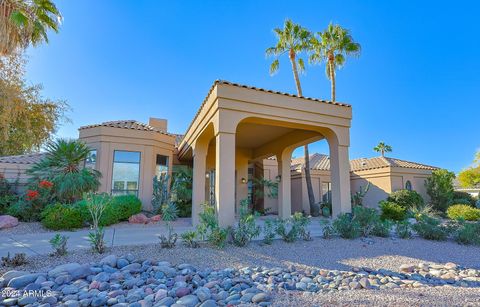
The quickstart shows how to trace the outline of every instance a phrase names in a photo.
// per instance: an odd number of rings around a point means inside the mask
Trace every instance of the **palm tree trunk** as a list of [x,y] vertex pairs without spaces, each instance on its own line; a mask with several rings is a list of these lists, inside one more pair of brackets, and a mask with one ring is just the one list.
[[[310,214],[316,214],[315,205],[315,199],[312,186],[310,170],[309,156],[308,143],[304,147],[304,151],[305,169],[304,169],[306,181],[308,197],[309,200]],[[293,74],[297,89],[297,95],[301,97],[302,96],[302,91],[295,60],[295,53],[291,49],[289,56],[291,61]]]
[[336,91],[335,86],[336,88],[335,79],[335,69],[333,61],[330,61],[329,66],[330,64],[330,70],[331,88],[331,99],[333,103],[336,99]]

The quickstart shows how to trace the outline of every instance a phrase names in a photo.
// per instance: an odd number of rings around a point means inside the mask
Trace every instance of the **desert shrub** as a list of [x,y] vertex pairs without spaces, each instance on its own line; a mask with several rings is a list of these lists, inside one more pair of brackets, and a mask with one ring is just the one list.
[[36,208],[32,206],[32,204],[21,199],[16,202],[10,205],[6,211],[7,214],[16,217],[21,221],[26,222],[30,222],[39,221],[41,218],[41,211]]
[[84,193],[83,198],[85,202],[85,205],[90,215],[92,223],[92,231],[88,235],[88,239],[92,248],[92,250],[100,254],[104,252],[106,248],[106,244],[104,240],[104,235],[105,233],[103,227],[101,227],[100,222],[102,221],[102,217],[107,208],[111,202],[111,197],[105,193],[101,194],[88,193]]
[[251,240],[260,235],[260,226],[256,225],[255,221],[256,217],[255,215],[251,213],[248,207],[248,200],[246,199],[241,201],[239,213],[240,213],[238,224],[234,227],[231,228],[231,234],[233,243],[238,246],[244,246],[248,244]]
[[223,248],[226,242],[228,233],[226,229],[222,228],[219,226],[217,217],[213,206],[206,203],[202,205],[203,211],[199,214],[200,222],[197,227],[197,231],[202,240],[206,240],[214,246],[219,248]]
[[307,227],[310,223],[310,218],[306,216],[299,212],[296,212],[291,218],[292,220],[294,225],[297,229],[299,237],[306,241],[308,241],[312,240],[311,236],[310,231],[307,230]]
[[[135,202],[130,198],[124,199],[123,196],[119,196],[113,197],[105,193],[95,194],[91,193],[91,197],[100,202],[105,202],[105,207],[103,212],[99,221],[99,226],[103,227],[115,224],[119,222],[122,218],[128,214],[122,213],[120,208],[125,208],[131,201],[131,203]],[[78,208],[82,215],[84,221],[91,224],[93,223],[91,215],[87,205],[87,201],[84,199],[74,204],[74,206]],[[120,201],[116,203],[117,205],[114,205],[114,200],[120,197]],[[132,213],[133,209],[127,209]],[[120,204],[119,208],[116,206]],[[125,202],[121,200],[127,200]]]
[[450,206],[447,210],[447,216],[451,219],[455,220],[462,219],[469,221],[475,221],[480,220],[480,209],[474,208],[468,205],[460,204]]
[[67,245],[68,237],[63,235],[57,234],[48,242],[50,243],[53,250],[54,251],[52,255],[55,256],[62,256],[67,254]]
[[170,202],[161,206],[162,220],[166,222],[166,226],[167,234],[165,235],[160,235],[159,238],[161,242],[161,248],[172,248],[175,246],[178,236],[178,234],[174,232],[171,222],[176,220],[178,217],[178,209],[175,203]]
[[395,230],[398,237],[403,239],[407,239],[411,238],[412,235],[411,230],[411,226],[409,222],[407,221],[400,221],[396,223],[396,225]]
[[298,228],[294,227],[293,221],[290,219],[279,219],[275,220],[275,228],[276,234],[278,234],[285,242],[289,242],[289,243],[293,242],[297,240],[299,235],[298,230]]
[[170,192],[171,201],[174,202],[179,210],[179,217],[191,217],[192,199],[192,180],[193,172],[192,168],[186,167],[177,168],[173,174],[172,179]]
[[358,238],[361,234],[361,227],[358,221],[352,218],[351,214],[344,214],[339,215],[333,222],[333,227],[336,233],[337,233],[343,238],[349,239],[353,239]]
[[78,208],[69,204],[54,204],[46,207],[41,214],[41,221],[43,226],[49,229],[56,230],[71,230],[83,227],[84,223],[81,212],[78,209]]
[[432,176],[428,178],[425,183],[426,190],[430,198],[430,202],[433,207],[435,211],[445,212],[450,204],[454,196],[453,179],[455,178],[455,174],[444,169],[437,169],[432,172]]
[[353,219],[359,224],[360,228],[361,235],[366,237],[370,235],[377,222],[379,218],[375,209],[365,207],[357,206],[353,208]]
[[480,245],[480,223],[467,223],[463,221],[459,221],[460,225],[454,234],[454,240],[458,243],[468,245]]
[[194,231],[187,231],[183,233],[182,232],[181,237],[183,242],[185,246],[193,248],[195,248],[199,247],[199,243],[197,241],[197,233]]
[[412,206],[416,206],[423,205],[424,201],[421,195],[415,191],[413,190],[409,190],[404,189],[393,192],[388,196],[387,201],[395,203],[406,209],[408,209],[412,207]]
[[427,216],[423,216],[417,223],[412,226],[413,230],[419,235],[423,238],[429,240],[446,240],[449,231],[447,227],[443,226],[439,220],[435,218]]
[[263,241],[264,243],[269,245],[272,244],[273,240],[275,237],[276,233],[275,224],[273,220],[271,219],[267,219],[264,221],[263,234],[264,232],[264,237]]
[[332,238],[335,233],[335,229],[334,228],[330,223],[330,222],[325,220],[321,220],[320,223],[322,227],[322,236],[324,239],[328,239]]
[[379,219],[374,223],[374,226],[371,232],[372,235],[379,237],[389,237],[390,235],[390,231],[392,226],[392,222],[388,220],[383,220],[383,221]]
[[3,257],[1,257],[1,266],[8,267],[15,267],[24,265],[28,263],[27,258],[25,253],[17,253],[12,257],[10,257],[10,253],[8,251],[7,256]]
[[111,205],[116,213],[117,211],[117,216],[120,221],[126,220],[133,215],[140,213],[142,208],[142,204],[139,198],[134,195],[120,195],[118,196],[114,196],[112,199]]
[[0,172],[0,215],[4,214],[10,206],[18,201],[18,197],[16,194],[12,193],[10,184]]
[[434,210],[432,205],[428,204],[418,206],[414,206],[407,211],[407,215],[410,217],[415,218],[418,222],[422,217],[427,216],[434,217],[438,215],[436,211]]
[[389,220],[400,221],[405,219],[406,217],[406,209],[400,205],[394,202],[393,202],[385,200],[379,203],[381,211],[381,219],[384,220]]
[[464,204],[469,205],[473,207],[475,207],[476,203],[476,199],[470,194],[466,192],[460,191],[454,191],[453,193],[453,197],[451,203],[452,204]]

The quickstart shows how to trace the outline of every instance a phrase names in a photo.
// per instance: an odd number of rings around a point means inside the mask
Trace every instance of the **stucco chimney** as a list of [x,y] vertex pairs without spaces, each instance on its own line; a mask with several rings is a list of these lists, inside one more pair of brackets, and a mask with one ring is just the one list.
[[168,123],[167,119],[153,118],[149,118],[149,125],[158,129],[162,131],[167,132],[167,123]]

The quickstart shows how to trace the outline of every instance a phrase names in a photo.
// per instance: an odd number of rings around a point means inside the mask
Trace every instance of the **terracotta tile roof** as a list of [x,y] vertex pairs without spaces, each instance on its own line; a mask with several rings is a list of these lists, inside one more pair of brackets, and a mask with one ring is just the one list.
[[165,135],[174,136],[174,135],[162,130],[144,123],[139,122],[135,120],[119,120],[117,121],[113,121],[105,122],[98,124],[89,125],[80,127],[79,130],[97,127],[106,127],[119,128],[137,130],[146,131],[150,131],[160,133]]
[[11,156],[1,156],[0,159],[0,163],[22,164],[34,164],[40,161],[45,157],[46,153],[33,153],[35,154],[30,154]]
[[[363,158],[350,160],[350,171],[359,171],[389,167],[407,168],[429,170],[434,170],[439,168],[427,165],[394,158],[384,157],[375,157],[373,158]],[[325,155],[317,153],[310,155],[310,168],[313,170],[330,170],[330,160],[328,155]],[[304,160],[303,156],[298,158],[292,159],[291,171],[300,171],[304,166]]]
[[292,97],[299,98],[307,100],[330,104],[346,107],[351,107],[351,105],[342,103],[329,101],[320,99],[302,96],[298,96],[293,94],[277,91],[269,90],[262,88],[251,86],[245,85],[224,80],[215,80],[201,104],[186,131],[188,132],[196,119],[199,115],[202,109],[209,97],[216,85],[227,85],[244,88],[264,92]]

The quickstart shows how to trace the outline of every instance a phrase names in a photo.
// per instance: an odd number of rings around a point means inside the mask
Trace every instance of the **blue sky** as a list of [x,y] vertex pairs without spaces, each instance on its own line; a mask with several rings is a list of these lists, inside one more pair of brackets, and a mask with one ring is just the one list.
[[[403,1],[145,1],[84,0],[80,1],[56,0],[65,19],[59,35],[50,35],[50,44],[29,50],[28,80],[43,84],[45,97],[66,99],[73,109],[68,115],[73,122],[62,125],[57,135],[64,137],[78,137],[78,126],[116,119],[135,119],[146,122],[149,116],[168,118],[170,132],[183,133],[214,80],[221,79],[277,90],[296,93],[288,59],[282,59],[279,73],[272,77],[267,71],[271,60],[265,58],[264,51],[276,42],[271,29],[281,26],[286,17],[314,31],[323,30],[331,20],[351,30],[353,37],[363,46],[360,58],[348,59],[345,67],[337,73],[337,100],[353,105],[350,158],[377,156],[371,149],[382,139],[395,149],[389,156],[443,167],[457,172],[471,163],[475,151],[480,148],[480,94],[480,41],[478,15],[479,7],[475,2]],[[305,96],[329,99],[330,94],[329,82],[325,77],[324,66],[309,67],[301,79]],[[311,145],[311,151],[329,152],[324,141]]]

